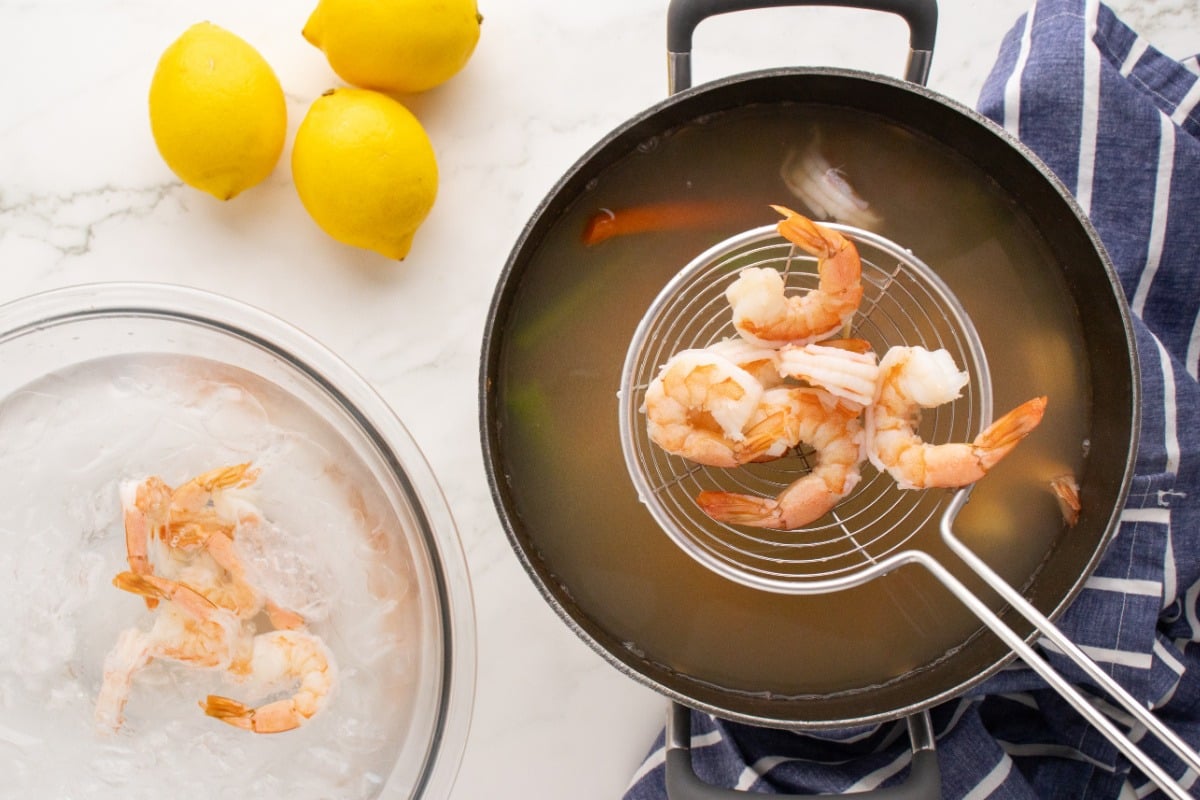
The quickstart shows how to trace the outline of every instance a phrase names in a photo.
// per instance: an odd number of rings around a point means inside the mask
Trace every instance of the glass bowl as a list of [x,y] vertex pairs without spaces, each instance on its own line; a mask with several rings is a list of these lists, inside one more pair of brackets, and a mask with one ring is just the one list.
[[[209,798],[213,796],[383,798],[447,796],[461,760],[474,699],[475,621],[467,570],[453,518],[432,471],[408,432],[382,399],[338,357],[297,329],[258,309],[206,292],[166,284],[90,284],[46,292],[0,306],[0,606],[0,769],[20,796]],[[128,569],[121,484],[156,474],[172,487],[214,467],[251,461],[260,477],[245,491],[271,532],[242,555],[268,585],[272,599],[298,612],[334,657],[336,677],[320,711],[292,731],[261,735],[223,724],[197,707],[210,692],[257,704],[297,691],[266,685],[257,672],[242,680],[227,671],[157,658],[133,675],[122,726],[114,731],[96,725],[95,709],[108,655],[123,630],[151,630],[159,610],[113,585],[114,575]]]

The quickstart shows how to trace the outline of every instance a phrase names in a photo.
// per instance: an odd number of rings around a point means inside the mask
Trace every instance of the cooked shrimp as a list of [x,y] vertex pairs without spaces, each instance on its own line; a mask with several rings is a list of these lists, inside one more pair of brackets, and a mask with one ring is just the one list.
[[778,369],[785,376],[802,380],[828,391],[859,410],[873,402],[879,375],[877,359],[869,343],[860,339],[808,344],[802,347],[786,346],[780,351]]
[[103,681],[94,713],[100,727],[116,731],[123,723],[123,711],[131,691],[134,674],[156,659],[175,661],[199,668],[227,670],[237,681],[249,678],[276,684],[284,680],[300,680],[300,689],[291,698],[253,710],[226,698],[211,696],[201,705],[210,716],[216,716],[237,727],[258,732],[274,732],[292,729],[317,712],[331,689],[335,675],[331,656],[319,638],[303,630],[277,630],[252,637],[252,627],[229,609],[222,608],[186,584],[152,575],[145,576],[123,571],[113,581],[122,590],[167,601],[156,613],[149,632],[135,628],[124,631],[105,660]]
[[[222,489],[234,486],[247,486],[255,480],[257,473],[250,470],[248,463],[208,471],[174,490],[158,477],[152,476],[139,483],[129,482],[121,484],[120,493],[124,517],[127,557],[131,571],[137,574],[154,574],[154,566],[149,547],[156,542],[161,542],[167,555],[177,551],[189,552],[203,548],[211,535],[219,531],[231,535],[233,523],[216,508],[217,493]],[[147,597],[147,605],[153,609],[156,599]]]
[[779,385],[784,381],[779,371],[779,349],[754,344],[739,336],[724,339],[712,344],[704,349],[722,356],[748,372],[766,389]]
[[226,668],[232,663],[242,628],[235,616],[214,604],[194,589],[184,584],[157,576],[122,572],[113,581],[118,588],[165,602],[155,614],[153,624],[149,631],[133,628],[125,630],[105,659],[103,679],[95,709],[95,720],[102,729],[117,731],[123,723],[123,711],[131,692],[134,675],[154,659],[172,660],[203,668]]
[[242,625],[235,614],[218,606],[194,588],[184,583],[156,576],[139,576],[129,572],[123,572],[114,577],[113,584],[124,591],[168,601],[167,607],[156,612],[150,636],[153,643],[152,654],[156,657],[184,662],[201,667],[226,667],[232,658],[231,643],[235,641]]
[[249,462],[210,470],[186,482],[173,492],[170,499],[169,532],[171,546],[187,550],[203,546],[213,531],[229,531],[232,527],[231,521],[217,507],[218,492],[234,487],[243,488],[253,484],[259,473],[251,468]]
[[786,295],[783,276],[773,268],[746,268],[726,290],[726,297],[732,308],[734,326],[743,337],[756,344],[777,347],[787,344],[805,344],[831,337],[847,324],[859,305],[863,293],[860,258],[854,244],[835,230],[822,226],[795,212],[779,206],[771,206],[785,217],[776,227],[780,234],[810,254],[817,256],[818,287],[802,295]]
[[647,388],[641,410],[646,414],[648,434],[654,442],[667,451],[702,464],[721,467],[737,466],[754,459],[768,446],[761,438],[748,438],[746,431],[763,395],[763,387],[747,372],[718,354],[700,349],[680,351],[670,358]]
[[805,147],[790,150],[780,170],[780,175],[788,189],[815,212],[831,219],[865,228],[874,228],[882,220],[870,207],[869,203],[856,192],[841,169],[832,166],[822,151],[821,137],[819,131],[813,134]]
[[[272,676],[273,663],[286,658],[287,675],[296,674],[304,681],[289,710],[304,719],[315,713],[332,680],[329,657],[319,640],[301,629],[305,621],[300,615],[273,602],[252,580],[234,546],[234,537],[250,534],[266,523],[248,498],[233,490],[249,486],[258,476],[246,463],[205,472],[174,490],[156,477],[120,486],[130,570],[117,575],[113,582],[117,588],[143,596],[155,613],[148,632],[134,628],[123,633],[106,659],[103,682],[94,713],[100,727],[118,730],[135,674],[155,659],[175,661],[197,668],[224,670],[240,681],[252,674]],[[254,730],[284,730],[300,722],[286,722],[284,704],[272,704],[249,715],[247,726]],[[257,616],[264,610],[275,631],[254,637]],[[153,573],[157,566],[166,574]],[[310,653],[316,647],[319,659]]]
[[97,727],[102,730],[116,732],[124,723],[124,708],[132,691],[133,676],[151,661],[151,643],[146,634],[138,629],[130,628],[120,634],[115,645],[105,658],[103,669],[103,680],[94,711],[94,717]]
[[[154,570],[149,551],[152,542],[164,540],[172,489],[159,479],[152,477],[140,483],[124,482],[119,488],[124,520],[127,559],[131,572],[140,575],[153,574]],[[157,598],[145,597],[146,608],[154,609],[158,602]]]
[[781,530],[793,530],[821,518],[853,490],[861,478],[859,466],[863,458],[863,431],[858,412],[823,390],[802,387],[782,390],[790,393],[796,405],[795,417],[797,440],[813,447],[815,463],[809,472],[789,485],[776,497],[764,497],[737,493],[704,491],[697,496],[697,502],[708,515],[720,522]]
[[1050,479],[1050,488],[1059,506],[1064,522],[1068,527],[1072,527],[1077,523],[1082,507],[1079,492],[1079,484],[1072,473],[1064,473]]
[[747,426],[747,438],[755,442],[754,457],[748,460],[759,462],[780,458],[800,442],[803,408],[795,388],[779,386],[764,390],[759,404]]
[[877,468],[890,474],[902,488],[956,488],[978,481],[1041,422],[1046,404],[1045,396],[1031,399],[998,419],[970,443],[929,444],[923,441],[915,432],[921,409],[937,407],[958,397],[970,377],[959,370],[946,350],[929,351],[921,347],[892,347],[880,362],[879,392],[875,403],[866,411],[868,456]]
[[[238,531],[263,523],[254,505],[227,490],[249,486],[258,476],[249,464],[238,464],[207,471],[173,490],[158,477],[150,477],[138,484],[126,483],[121,486],[122,503],[125,510],[126,544],[131,571],[137,574],[154,574],[154,559],[150,558],[149,544],[157,544],[157,562],[167,577],[182,581],[222,608],[232,610],[243,619],[249,619],[265,608],[275,628],[294,628],[302,626],[304,621],[299,615],[275,604],[250,582],[234,546],[233,538]],[[158,600],[154,595],[146,595],[147,606],[153,610]]]
[[330,653],[320,639],[303,631],[274,631],[254,637],[252,654],[247,665],[247,672],[252,679],[274,685],[299,682],[298,690],[289,697],[254,708],[227,697],[210,695],[202,706],[207,714],[236,727],[257,733],[276,733],[298,728],[322,708],[333,686],[337,671]]

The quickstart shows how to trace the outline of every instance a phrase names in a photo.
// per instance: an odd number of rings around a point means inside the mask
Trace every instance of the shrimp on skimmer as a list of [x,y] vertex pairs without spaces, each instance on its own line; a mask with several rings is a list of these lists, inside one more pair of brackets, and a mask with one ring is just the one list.
[[873,402],[878,382],[879,370],[876,357],[869,343],[860,339],[841,339],[808,344],[802,347],[786,346],[779,351],[778,370],[784,376],[805,381],[814,386],[824,389],[839,398],[847,405],[860,410]]
[[752,375],[717,353],[699,349],[679,351],[667,361],[647,388],[642,409],[646,415],[648,433],[651,439],[666,451],[709,466],[732,467],[751,462],[769,447],[769,442],[749,433],[748,428],[763,395],[763,387]]
[[712,343],[703,349],[709,352],[722,356],[748,372],[761,384],[764,389],[769,389],[780,385],[785,381],[780,371],[780,349],[754,344],[738,335]]
[[796,444],[803,442],[813,448],[815,460],[812,470],[789,485],[776,498],[728,492],[704,491],[697,496],[697,504],[713,519],[725,523],[781,530],[793,530],[816,520],[830,511],[857,486],[861,478],[859,466],[863,458],[864,439],[859,410],[821,389],[800,387],[772,390],[787,393],[790,403],[789,418],[793,425]]
[[802,295],[785,294],[785,281],[780,272],[772,268],[755,267],[744,269],[726,291],[726,297],[732,308],[733,324],[741,336],[756,344],[774,347],[790,344],[802,345],[832,337],[847,324],[859,306],[863,293],[861,260],[854,243],[835,230],[821,225],[787,208],[771,206],[785,217],[777,225],[778,232],[786,239],[817,258],[818,286]]
[[936,407],[957,398],[970,377],[959,370],[946,350],[929,351],[924,348],[898,346],[890,349],[879,362],[880,378],[877,400],[866,411],[869,460],[879,469],[888,472],[903,489],[962,487],[979,480],[1041,423],[1048,398],[1037,397],[1023,403],[994,422],[970,443],[925,443],[915,431],[921,409]]

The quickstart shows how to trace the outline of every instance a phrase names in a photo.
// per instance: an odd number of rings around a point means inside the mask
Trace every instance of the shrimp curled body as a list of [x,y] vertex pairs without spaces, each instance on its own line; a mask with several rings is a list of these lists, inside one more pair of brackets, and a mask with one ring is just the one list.
[[695,349],[681,351],[670,358],[647,388],[642,409],[646,415],[648,432],[652,440],[666,451],[709,466],[732,467],[749,463],[769,449],[773,437],[761,430],[751,431],[751,424],[763,394],[763,386],[751,375],[718,353]]
[[772,206],[785,217],[776,228],[786,239],[817,258],[818,287],[802,295],[786,295],[784,277],[774,268],[746,268],[726,290],[726,297],[731,306],[734,326],[741,336],[756,344],[774,347],[790,344],[802,345],[832,337],[847,324],[859,306],[863,293],[861,260],[854,244],[835,230],[823,226],[787,208]]
[[252,652],[242,667],[251,678],[272,685],[299,683],[294,694],[255,708],[223,696],[209,695],[201,705],[207,714],[235,727],[258,733],[279,733],[297,728],[320,710],[334,686],[336,670],[331,654],[319,638],[303,630],[275,630],[254,637]]
[[792,530],[808,524],[825,515],[857,486],[861,478],[859,466],[863,458],[864,435],[859,411],[820,389],[802,387],[773,390],[787,393],[791,404],[789,412],[795,444],[804,443],[813,448],[816,462],[809,472],[789,485],[775,498],[728,492],[703,491],[696,497],[697,502],[708,515],[719,522],[782,530]]
[[228,669],[234,657],[234,649],[242,634],[242,624],[233,612],[219,607],[193,588],[183,583],[153,575],[128,571],[117,574],[113,582],[117,588],[162,602],[149,631],[133,628],[124,630],[105,660],[103,680],[95,708],[95,718],[100,730],[117,731],[124,722],[123,711],[131,693],[134,676],[155,659],[174,661],[205,669]]
[[1004,457],[1042,421],[1047,401],[1046,397],[1037,397],[1023,403],[994,422],[970,443],[929,444],[923,441],[915,431],[922,408],[933,408],[956,399],[969,377],[957,369],[950,354],[944,350],[930,351],[920,347],[892,347],[881,360],[879,388],[876,402],[866,410],[868,457],[877,468],[889,473],[903,489],[940,488],[958,488],[979,480]]

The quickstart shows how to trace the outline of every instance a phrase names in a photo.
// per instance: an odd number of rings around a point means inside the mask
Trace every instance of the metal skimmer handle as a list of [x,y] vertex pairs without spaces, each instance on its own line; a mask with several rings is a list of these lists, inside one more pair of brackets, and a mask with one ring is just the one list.
[[938,13],[936,0],[672,0],[668,6],[667,23],[668,74],[669,91],[672,95],[692,86],[691,65],[692,35],[696,26],[706,18],[727,13],[764,8],[803,6],[830,6],[882,11],[899,15],[907,22],[910,31],[909,52],[904,79],[925,86],[929,74],[936,36]]
[[[1090,677],[1133,717],[1184,762],[1191,771],[1200,773],[1200,756],[1092,660],[1055,625],[953,534],[952,523],[967,498],[965,493],[959,493],[946,512],[941,524],[942,538],[954,553],[1063,654]],[[997,616],[976,600],[971,592],[945,573],[935,572],[936,576],[995,633],[1008,644],[1079,713],[1103,734],[1168,796],[1182,800],[1192,796],[1113,725],[1093,704],[1088,701]]]

